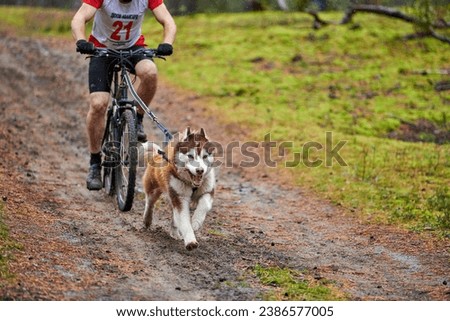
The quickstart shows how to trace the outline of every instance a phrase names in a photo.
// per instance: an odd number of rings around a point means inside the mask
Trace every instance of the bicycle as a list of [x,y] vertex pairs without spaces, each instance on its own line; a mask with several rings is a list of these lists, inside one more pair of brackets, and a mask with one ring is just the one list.
[[[155,115],[138,95],[134,88],[129,74],[131,66],[128,60],[134,55],[143,55],[150,58],[165,58],[157,53],[157,49],[149,49],[141,48],[134,50],[118,50],[106,48],[96,48],[91,56],[100,57],[112,57],[115,61],[111,91],[111,104],[108,108],[106,124],[102,142],[102,151],[104,155],[103,168],[103,186],[107,194],[112,196],[116,193],[118,207],[122,212],[131,210],[134,198],[138,158],[138,150],[136,108],[138,104],[163,133],[166,141],[172,140],[172,134],[160,123]],[[128,98],[130,92],[134,100]]]

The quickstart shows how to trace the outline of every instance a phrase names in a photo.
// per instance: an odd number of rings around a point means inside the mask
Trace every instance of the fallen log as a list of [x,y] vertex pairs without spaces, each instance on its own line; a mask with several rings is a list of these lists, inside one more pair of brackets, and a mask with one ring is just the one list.
[[420,20],[412,16],[407,15],[400,11],[396,9],[388,7],[377,5],[354,5],[349,7],[340,23],[341,24],[346,24],[351,22],[353,17],[357,12],[361,12],[372,13],[386,16],[399,19],[411,23],[416,24],[420,24],[421,22]]
[[[428,36],[436,39],[445,43],[450,44],[450,38],[436,32],[435,29],[441,29],[450,28],[450,23],[442,19],[439,19],[427,26],[418,18],[407,14],[397,9],[379,5],[351,5],[346,11],[343,18],[338,24],[346,24],[351,23],[354,15],[359,12],[376,14],[386,16],[392,18],[399,19],[405,22],[413,24],[422,28],[422,30],[417,32],[416,38]],[[316,29],[329,24],[335,24],[337,23],[327,22],[320,18],[317,12],[308,11],[307,13],[314,17],[314,28]],[[414,38],[414,36],[409,36],[408,40]]]

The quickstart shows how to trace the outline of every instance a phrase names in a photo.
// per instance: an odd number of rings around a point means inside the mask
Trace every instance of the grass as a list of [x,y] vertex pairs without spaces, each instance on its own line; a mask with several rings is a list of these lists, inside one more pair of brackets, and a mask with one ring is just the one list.
[[273,287],[273,290],[268,291],[263,294],[263,300],[276,301],[280,301],[284,300],[289,301],[334,301],[346,299],[346,296],[338,291],[331,283],[324,279],[317,281],[307,274],[291,269],[275,267],[262,267],[260,264],[254,267],[254,273],[260,280],[263,285]]
[[0,202],[0,279],[4,279],[7,275],[8,273],[6,251],[6,246],[8,238],[8,231],[7,227],[3,222],[3,204],[4,203]]
[[[434,205],[433,199],[439,199],[438,203],[447,205],[450,195],[441,188],[450,184],[450,152],[448,142],[440,145],[428,142],[432,138],[423,133],[423,142],[404,142],[388,138],[391,133],[399,129],[403,123],[413,123],[425,119],[444,132],[449,132],[448,113],[450,93],[434,91],[434,84],[449,78],[439,72],[449,69],[448,46],[433,39],[403,41],[401,37],[414,31],[408,24],[381,17],[362,15],[355,18],[363,27],[354,29],[347,26],[330,26],[317,31],[311,30],[311,18],[301,13],[255,13],[212,15],[199,15],[176,19],[179,30],[175,55],[161,67],[161,73],[173,83],[206,97],[210,103],[210,112],[220,116],[224,123],[236,123],[247,129],[248,136],[241,138],[262,141],[267,132],[277,142],[292,142],[290,159],[309,142],[316,142],[326,147],[326,132],[332,132],[334,142],[347,141],[340,153],[347,166],[340,166],[336,161],[330,166],[307,167],[304,163],[287,169],[298,184],[309,187],[341,205],[356,210],[365,220],[402,225],[413,230],[435,230],[440,234],[448,235],[448,207]],[[150,24],[146,25],[147,34],[156,34],[158,27]],[[336,21],[340,15],[331,13],[325,18]]]
[[19,244],[10,239],[9,235],[9,231],[7,226],[4,222],[4,203],[0,199],[0,287],[2,286],[2,282],[9,279],[13,278],[13,274],[10,273],[8,263],[12,256],[12,252],[20,248]]
[[[288,171],[297,184],[310,188],[335,203],[351,209],[366,221],[395,224],[417,231],[432,230],[441,235],[450,236],[449,192],[450,178],[450,151],[448,139],[442,144],[433,143],[434,134],[426,131],[416,133],[421,142],[406,142],[390,138],[393,133],[400,132],[405,125],[425,121],[442,133],[448,134],[450,129],[449,119],[450,91],[437,91],[433,88],[438,82],[449,80],[444,71],[449,71],[448,45],[431,38],[404,41],[402,37],[413,32],[413,27],[403,22],[372,15],[362,14],[354,17],[355,25],[332,25],[313,31],[311,18],[303,13],[263,12],[257,13],[202,15],[177,17],[178,32],[174,55],[165,63],[159,62],[161,75],[173,84],[201,95],[207,102],[208,112],[219,117],[223,127],[231,123],[242,126],[248,133],[240,139],[262,141],[268,132],[276,142],[291,142],[288,156],[278,163],[279,169]],[[73,11],[37,10],[38,20],[31,19],[31,12],[36,13],[36,9],[2,7],[0,14],[0,31],[11,25],[20,34],[44,34],[69,36],[69,26]],[[332,133],[333,147],[341,141],[347,143],[338,151],[346,165],[334,161],[329,167],[325,161],[327,132]],[[161,39],[161,26],[148,16],[143,29],[149,47],[155,47]],[[320,166],[307,166],[308,162],[300,162],[297,166],[286,168],[286,161],[291,160],[295,154],[308,155],[312,159],[321,158]],[[323,13],[325,19],[339,21],[342,13]],[[309,142],[325,148],[307,153],[304,149]]]
[[0,25],[0,31],[11,32],[21,36],[36,36],[40,35],[57,36],[67,36],[71,31],[70,23],[74,12],[68,10],[64,10],[53,8],[35,8],[12,6],[1,6],[0,15],[1,22]]

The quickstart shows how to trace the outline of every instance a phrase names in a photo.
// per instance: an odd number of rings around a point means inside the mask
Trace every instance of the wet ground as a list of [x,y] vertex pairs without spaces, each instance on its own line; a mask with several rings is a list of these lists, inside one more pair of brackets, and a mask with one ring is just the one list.
[[[214,205],[198,238],[200,247],[191,253],[185,250],[182,242],[169,237],[170,208],[164,200],[157,205],[156,219],[151,230],[145,230],[142,223],[143,195],[138,192],[133,209],[125,213],[117,210],[114,198],[107,197],[104,192],[90,192],[84,187],[88,158],[84,123],[87,110],[87,60],[75,53],[73,43],[60,40],[43,40],[2,37],[0,41],[0,195],[3,201],[11,237],[23,246],[13,252],[10,269],[17,277],[1,281],[0,298],[16,300],[259,300],[264,289],[252,271],[257,264],[309,270],[317,279],[325,278],[333,282],[353,300],[450,300],[450,267],[449,242],[415,234],[390,226],[370,225],[359,222],[353,213],[319,198],[304,187],[293,185],[286,176],[261,166],[250,169],[239,168],[239,156],[229,164],[218,169],[218,186]],[[223,125],[205,110],[205,99],[161,83],[153,104],[159,117],[173,132],[182,130],[188,125],[205,128],[212,139],[222,143],[246,140],[245,131],[237,127]],[[148,121],[145,125],[149,135],[156,132]]]

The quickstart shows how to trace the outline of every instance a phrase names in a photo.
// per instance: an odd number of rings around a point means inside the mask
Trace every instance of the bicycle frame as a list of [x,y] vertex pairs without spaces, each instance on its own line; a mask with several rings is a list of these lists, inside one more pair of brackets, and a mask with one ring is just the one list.
[[[113,96],[115,100],[112,104],[122,108],[128,105],[133,106],[135,112],[136,104],[138,104],[142,109],[151,119],[162,132],[164,135],[165,140],[164,145],[173,138],[173,137],[166,127],[162,124],[161,124],[156,116],[147,105],[141,99],[134,88],[132,81],[129,75],[126,62],[127,62],[126,56],[130,56],[134,54],[142,54],[150,58],[158,58],[165,59],[164,57],[157,55],[157,51],[152,49],[140,49],[133,51],[122,51],[110,49],[98,48],[96,50],[96,56],[102,56],[109,57],[111,56],[118,59],[118,62],[114,68],[113,81],[114,86],[113,89]],[[128,89],[134,99],[133,101],[128,100]]]

